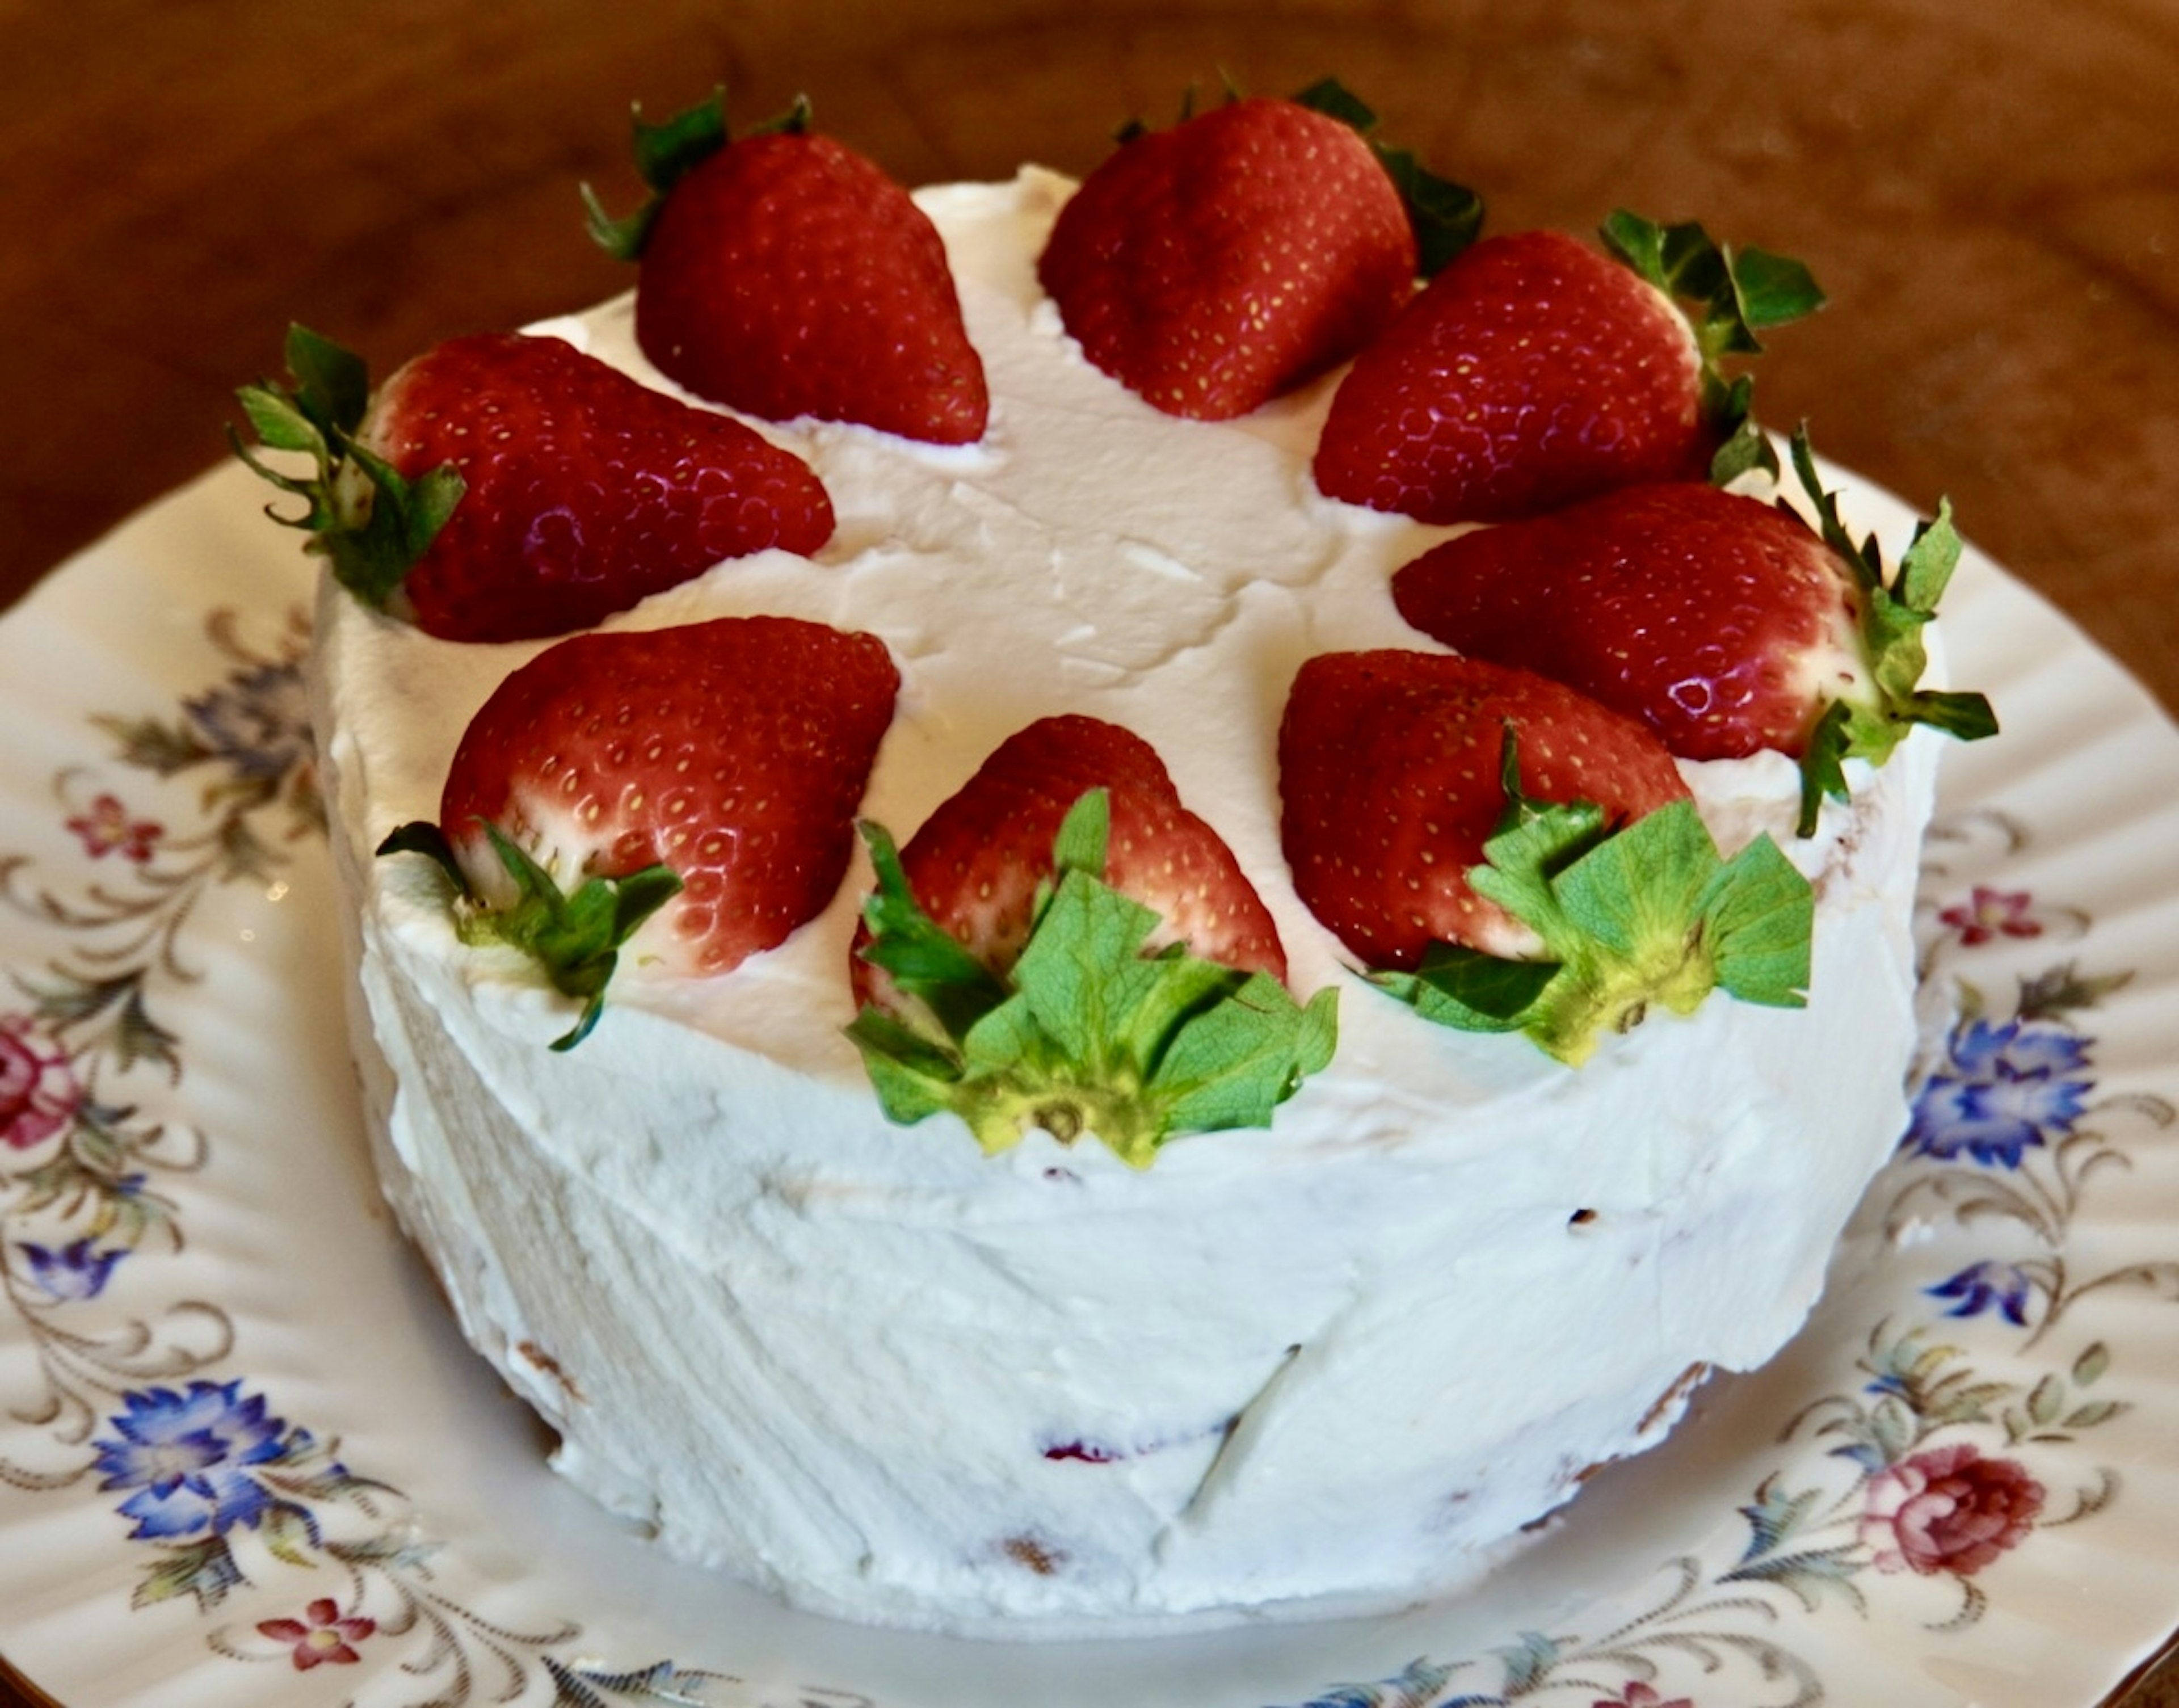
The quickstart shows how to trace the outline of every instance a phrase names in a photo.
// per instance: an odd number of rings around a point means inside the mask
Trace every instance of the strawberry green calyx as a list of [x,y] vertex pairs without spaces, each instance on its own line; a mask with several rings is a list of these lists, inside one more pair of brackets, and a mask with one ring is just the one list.
[[[639,260],[660,209],[680,178],[730,145],[730,135],[723,88],[657,125],[645,122],[639,105],[632,110],[633,151],[639,177],[651,195],[632,213],[616,218],[606,212],[587,182],[581,188],[591,239],[615,259],[628,262]],[[800,134],[808,130],[811,111],[806,98],[798,96],[788,111],[749,134]]]
[[1345,123],[1363,136],[1398,190],[1416,238],[1419,273],[1431,278],[1475,240],[1484,220],[1484,202],[1473,189],[1428,171],[1412,151],[1395,148],[1375,138],[1378,114],[1335,78],[1325,78],[1292,97],[1299,105]]
[[1036,1127],[1066,1142],[1092,1132],[1131,1167],[1147,1167],[1172,1134],[1269,1125],[1274,1107],[1330,1061],[1336,1038],[1336,991],[1324,991],[1303,1008],[1277,980],[1188,955],[1178,945],[1151,955],[1142,951],[1159,915],[1102,881],[1110,805],[1099,788],[1076,802],[1055,838],[1056,875],[1040,891],[1035,921],[1018,962],[1001,979],[928,917],[909,891],[892,838],[878,825],[860,826],[879,882],[864,912],[870,937],[862,952],[914,1005],[910,1019],[866,1005],[849,1028],[887,1117],[904,1125],[948,1110],[965,1120],[988,1155],[1005,1151]]
[[1613,211],[1600,233],[1609,250],[1674,302],[1693,306],[1688,317],[1702,362],[1701,407],[1721,443],[1711,464],[1710,478],[1721,486],[1754,468],[1777,474],[1776,454],[1752,419],[1753,381],[1745,374],[1727,380],[1719,367],[1722,360],[1761,353],[1758,332],[1805,316],[1823,306],[1826,298],[1803,263],[1751,246],[1739,250],[1715,243],[1699,222],[1661,225],[1622,209]]
[[1857,585],[1860,611],[1860,635],[1868,665],[1868,691],[1861,699],[1834,700],[1816,724],[1802,757],[1803,794],[1798,833],[1812,834],[1824,797],[1845,799],[1849,794],[1843,762],[1855,757],[1880,766],[1915,724],[1927,724],[1962,740],[1981,739],[1998,733],[1996,717],[1985,695],[1977,692],[1925,690],[1918,686],[1928,661],[1923,631],[1933,618],[1960,558],[1962,547],[1947,501],[1940,500],[1935,518],[1920,523],[1892,578],[1885,578],[1880,549],[1874,536],[1855,542],[1841,521],[1836,495],[1823,489],[1804,424],[1793,436],[1789,453],[1797,476],[1812,503],[1824,541],[1847,565]]
[[1759,1006],[1801,1008],[1809,975],[1814,914],[1813,887],[1766,835],[1725,860],[1691,802],[1677,800],[1615,830],[1594,803],[1538,804],[1520,794],[1513,734],[1508,728],[1503,766],[1509,809],[1469,878],[1474,887],[1534,930],[1544,942],[1543,957],[1530,961],[1503,959],[1460,945],[1435,944],[1416,971],[1371,973],[1369,980],[1435,1023],[1468,1031],[1523,1033],[1559,1061],[1578,1067],[1607,1034],[1628,1031],[1656,1007],[1685,1017],[1716,989]]
[[359,356],[301,325],[293,325],[285,341],[284,358],[295,387],[290,391],[266,380],[238,389],[237,396],[263,449],[309,455],[316,467],[308,475],[290,475],[266,463],[229,428],[230,445],[241,460],[274,486],[305,500],[309,508],[300,516],[284,516],[268,508],[272,519],[311,534],[310,552],[326,556],[340,585],[373,607],[383,607],[447,521],[467,488],[459,470],[447,464],[412,480],[354,442],[370,400],[367,370]]
[[416,853],[429,856],[442,868],[455,887],[455,926],[464,942],[474,945],[501,944],[520,949],[536,961],[554,989],[585,1004],[575,1025],[550,1046],[565,1052],[590,1035],[601,1013],[606,990],[617,967],[619,951],[642,923],[682,890],[681,878],[661,864],[620,878],[591,876],[568,895],[545,869],[493,825],[484,824],[485,833],[515,887],[516,899],[508,906],[490,907],[478,896],[443,832],[430,821],[414,821],[395,829],[378,845],[376,854]]

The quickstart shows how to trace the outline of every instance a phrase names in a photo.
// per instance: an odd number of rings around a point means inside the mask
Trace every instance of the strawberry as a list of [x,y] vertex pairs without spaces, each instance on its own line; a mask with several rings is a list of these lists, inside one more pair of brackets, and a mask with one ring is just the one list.
[[1462,653],[1544,673],[1646,723],[1674,754],[1693,759],[1741,757],[1767,748],[1798,756],[1828,700],[1858,689],[1867,672],[1855,644],[1856,595],[1848,571],[1812,530],[1788,511],[1699,482],[1622,488],[1534,519],[1466,532],[1435,547],[1397,573],[1391,586],[1401,614],[1417,629]]
[[862,1009],[851,1029],[887,1114],[906,1123],[945,1110],[961,1116],[989,1152],[1005,1149],[1036,1128],[1066,1141],[1092,1132],[1129,1164],[1146,1167],[1172,1133],[1268,1123],[1272,1108],[1331,1056],[1335,996],[1324,991],[1304,1011],[1286,991],[1284,954],[1269,914],[1218,834],[1183,806],[1161,761],[1138,736],[1095,718],[1045,718],[1002,743],[965,786],[932,814],[903,852],[879,826],[863,827],[878,879],[855,947],[853,975]]
[[1521,791],[1532,799],[1597,802],[1613,820],[1638,816],[1688,794],[1669,754],[1638,724],[1547,678],[1488,663],[1411,651],[1320,655],[1304,664],[1290,694],[1279,737],[1283,842],[1301,900],[1370,967],[1413,969],[1432,941],[1456,942],[1500,953],[1518,953],[1532,941],[1504,911],[1474,891],[1467,876],[1507,810],[1500,761],[1509,725],[1519,739]]
[[297,326],[287,341],[294,392],[262,382],[238,393],[265,446],[311,455],[316,472],[300,479],[273,470],[236,441],[237,452],[270,481],[310,501],[309,512],[291,524],[310,530],[340,582],[369,604],[403,607],[425,631],[454,640],[497,641],[556,635],[586,627],[725,560],[775,547],[807,556],[824,545],[834,528],[831,500],[809,467],[740,423],[649,389],[558,338],[494,333],[458,338],[410,360],[371,398],[362,362],[337,344]]
[[[1603,229],[1615,261],[1556,232],[1531,231],[1486,239],[1464,251],[1357,360],[1336,394],[1314,461],[1316,484],[1327,496],[1436,523],[1505,519],[1543,513],[1597,492],[1642,481],[1730,476],[1770,454],[1749,422],[1749,380],[1727,382],[1716,366],[1721,358],[1760,350],[1754,331],[1800,316],[1821,304],[1821,294],[1800,264],[1751,249],[1737,255],[1715,246],[1699,225],[1660,227],[1621,211]],[[1683,297],[1700,305],[1692,321],[1676,305]]]
[[1855,755],[1881,762],[1909,725],[1926,722],[1968,739],[1995,729],[1982,696],[1918,690],[1924,659],[1919,630],[1933,612],[1959,550],[1946,508],[1918,538],[1896,580],[1887,585],[1872,546],[1858,550],[1829,511],[1803,433],[1795,439],[1794,460],[1836,541],[1829,541],[1790,509],[1698,483],[1662,484],[1609,492],[1545,516],[1463,534],[1433,548],[1394,576],[1394,600],[1408,622],[1457,651],[1545,674],[1645,723],[1675,755],[1692,759],[1736,758],[1772,749],[1812,766],[1803,830],[1812,829],[1815,793],[1828,790],[1837,760]]
[[621,259],[640,260],[635,326],[640,347],[662,372],[699,395],[770,420],[808,417],[855,422],[914,439],[947,444],[977,441],[987,423],[988,396],[981,361],[969,342],[940,236],[906,191],[870,161],[830,138],[809,132],[806,105],[766,128],[729,143],[722,99],[716,96],[659,127],[636,124],[638,165],[653,197],[633,216],[613,222],[591,200],[593,237]]
[[551,646],[506,678],[470,722],[452,759],[436,824],[409,824],[389,836],[380,852],[427,852],[453,877],[465,939],[510,942],[535,954],[557,988],[585,1002],[581,1019],[556,1047],[571,1046],[594,1024],[623,947],[668,975],[717,975],[781,941],[827,905],[853,851],[853,816],[892,711],[899,675],[883,645],[870,636],[777,617],[737,617],[665,629],[579,635]]
[[1559,1059],[1578,1064],[1610,1033],[1628,1030],[1655,1006],[1684,1014],[1719,986],[1746,1001],[1796,1007],[1807,979],[1813,905],[1809,885],[1765,837],[1725,862],[1701,822],[1668,753],[1638,723],[1529,672],[1444,655],[1391,651],[1320,656],[1300,670],[1279,733],[1284,843],[1300,898],[1373,972],[1370,981],[1435,1022],[1473,1031],[1522,1031]]
[[[1040,720],[1002,742],[962,788],[936,808],[901,852],[903,870],[922,909],[996,975],[1012,969],[1029,936],[1039,891],[1054,875],[1053,841],[1069,809],[1091,788],[1106,790],[1111,820],[1105,881],[1155,910],[1161,919],[1153,944],[1182,943],[1192,955],[1283,980],[1287,965],[1276,925],[1220,836],[1183,805],[1163,763],[1148,743],[1120,726],[1076,714]],[[853,969],[859,999],[870,999],[878,985],[859,944]]]
[[[1294,100],[1245,98],[1162,131],[1132,130],[1062,209],[1039,263],[1039,277],[1089,360],[1162,411],[1193,420],[1224,420],[1242,415],[1349,357],[1389,322],[1412,293],[1419,266],[1418,243],[1399,189],[1362,133],[1372,121],[1367,109],[1328,83]],[[1304,102],[1346,101],[1335,116]]]

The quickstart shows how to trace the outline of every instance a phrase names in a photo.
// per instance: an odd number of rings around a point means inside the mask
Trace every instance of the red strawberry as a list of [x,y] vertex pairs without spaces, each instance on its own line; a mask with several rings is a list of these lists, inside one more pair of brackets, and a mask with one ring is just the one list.
[[[1011,969],[1030,931],[1039,886],[1054,875],[1053,840],[1070,808],[1091,788],[1107,790],[1111,820],[1104,879],[1113,887],[1162,915],[1151,947],[1177,942],[1201,959],[1283,980],[1287,964],[1274,922],[1220,836],[1183,805],[1163,764],[1149,744],[1122,727],[1072,714],[1040,720],[1002,742],[962,788],[936,809],[900,853],[908,887],[925,912],[991,972],[1002,975]],[[858,953],[852,963],[858,1000],[870,1001],[880,975]]]
[[954,284],[937,230],[903,189],[873,163],[832,139],[806,132],[807,109],[799,107],[779,126],[728,143],[722,104],[716,98],[659,128],[638,125],[638,154],[655,199],[630,219],[615,223],[593,210],[593,234],[623,258],[640,258],[635,325],[640,346],[661,371],[700,395],[771,420],[811,417],[856,422],[918,440],[960,444],[982,437],[989,402],[981,361],[968,339]]
[[1913,724],[1929,724],[1968,740],[1994,733],[1996,723],[1983,695],[1920,689],[1926,655],[1920,631],[1934,614],[1961,548],[1947,509],[1921,530],[1888,579],[1873,543],[1858,544],[1843,529],[1803,431],[1793,438],[1792,462],[1819,518],[1820,534],[1789,510],[1695,483],[1659,485],[1603,495],[1545,517],[1473,531],[1439,545],[1395,575],[1394,599],[1410,623],[1463,653],[1544,673],[1647,724],[1673,753],[1689,759],[1735,758],[1771,749],[1799,760],[1805,776],[1801,832],[1812,831],[1820,796],[1846,794],[1842,761],[1855,756],[1880,765]]
[[[1800,266],[1753,250],[1737,255],[1715,247],[1699,226],[1660,228],[1622,212],[1604,230],[1623,266],[1558,233],[1535,230],[1476,243],[1438,276],[1381,338],[1363,352],[1336,395],[1315,459],[1315,481],[1327,496],[1436,523],[1505,519],[1538,513],[1622,485],[1701,476],[1724,445],[1759,459],[1766,448],[1747,429],[1748,382],[1726,383],[1715,367],[1719,357],[1759,350],[1754,331],[1809,312],[1822,298]],[[1683,295],[1702,304],[1692,325],[1674,305]]]
[[1440,654],[1382,651],[1320,656],[1303,666],[1290,695],[1279,736],[1283,843],[1300,899],[1370,968],[1413,969],[1433,942],[1458,942],[1496,955],[1518,956],[1532,946],[1529,934],[1497,904],[1475,893],[1468,877],[1508,809],[1501,764],[1509,732],[1517,740],[1520,793],[1530,801],[1597,803],[1611,819],[1636,818],[1688,795],[1669,754],[1643,727],[1560,684],[1523,671]]
[[1242,415],[1348,357],[1390,321],[1412,293],[1418,266],[1417,244],[1399,193],[1363,136],[1348,124],[1288,100],[1243,99],[1163,131],[1138,133],[1094,171],[1062,211],[1039,264],[1040,278],[1090,361],[1160,409],[1183,418],[1218,420]]
[[1068,1144],[1091,1134],[1131,1166],[1147,1167],[1175,1134],[1271,1125],[1276,1108],[1331,1059],[1336,1043],[1336,992],[1324,989],[1303,1008],[1284,986],[1285,957],[1267,911],[1218,835],[1183,807],[1155,752],[1129,732],[1086,717],[1047,717],[1009,738],[901,850],[881,826],[860,826],[876,876],[852,964],[859,1011],[849,1028],[886,1114],[905,1125],[944,1112],[960,1118],[987,1152],[1002,1151],[1036,1131]]
[[267,479],[310,500],[310,511],[294,524],[311,530],[343,585],[373,605],[400,598],[425,630],[451,640],[498,642],[580,629],[725,560],[775,546],[807,556],[831,537],[834,513],[821,481],[800,460],[736,421],[649,389],[558,338],[492,333],[453,339],[410,361],[389,378],[366,410],[367,376],[358,358],[299,327],[287,345],[296,392],[261,384],[239,393],[261,440],[272,448],[310,453],[318,465],[313,478],[294,480],[241,453]]
[[553,645],[511,675],[479,711],[458,744],[442,794],[439,826],[406,827],[381,849],[432,852],[472,898],[464,931],[513,941],[539,953],[558,988],[588,1000],[586,1016],[568,1043],[589,1028],[623,942],[661,971],[689,975],[720,974],[782,941],[830,902],[851,857],[853,816],[880,740],[889,724],[899,675],[875,639],[789,618],[745,616],[660,630],[580,635]]
[[1536,519],[1468,532],[1441,544],[1398,572],[1391,585],[1401,614],[1418,629],[1462,653],[1545,674],[1647,724],[1674,754],[1696,760],[1743,756],[1769,748],[1798,757],[1827,704],[1869,692],[1869,670],[1857,640],[1861,600],[1847,568],[1800,519],[1773,505],[1693,482],[1625,488]]

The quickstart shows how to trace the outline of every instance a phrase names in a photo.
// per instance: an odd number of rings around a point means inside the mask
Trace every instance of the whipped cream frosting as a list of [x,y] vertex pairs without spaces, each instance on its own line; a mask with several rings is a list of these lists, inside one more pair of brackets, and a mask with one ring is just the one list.
[[[1362,986],[1293,893],[1279,848],[1275,736],[1293,672],[1317,651],[1429,645],[1397,616],[1389,574],[1446,532],[1318,496],[1308,462],[1336,376],[1234,424],[1162,416],[1084,362],[1035,282],[1034,261],[1068,181],[1031,168],[1011,183],[927,189],[995,400],[983,443],[941,449],[843,425],[752,423],[810,461],[834,497],[839,531],[814,563],[775,552],[727,563],[606,624],[634,629],[767,611],[870,631],[892,650],[904,684],[864,806],[903,838],[1009,733],[1041,715],[1079,711],[1128,726],[1160,750],[1188,805],[1222,833],[1277,920],[1298,995],[1342,986],[1339,1052],[1262,1129],[1175,1139],[1147,1172],[1042,1134],[988,1158],[953,1118],[888,1124],[848,1041],[848,947],[870,873],[861,857],[829,911],[727,977],[695,984],[646,974],[636,943],[596,1034],[568,1055],[547,1051],[569,1013],[510,953],[462,947],[431,863],[370,854],[394,824],[434,816],[448,755],[469,714],[538,645],[447,644],[324,590],[313,684],[360,991],[354,1026],[388,1196],[440,1275],[468,1337],[560,1433],[557,1469],[673,1551],[824,1612],[959,1631],[1047,1636],[1395,1607],[1458,1583],[1518,1527],[1572,1496],[1585,1469],[1655,1441],[1679,1412],[1697,1366],[1752,1367],[1803,1320],[1841,1225],[1903,1127],[1913,979],[1908,922],[1936,741],[1921,731],[1804,841],[1791,836],[1799,778],[1781,756],[1684,767],[1725,851],[1768,829],[1817,884],[1811,1002],[1796,1013],[1711,999],[1689,1020],[1652,1019],[1570,1071],[1520,1039],[1450,1033]],[[627,299],[543,327],[669,391],[635,348]]]

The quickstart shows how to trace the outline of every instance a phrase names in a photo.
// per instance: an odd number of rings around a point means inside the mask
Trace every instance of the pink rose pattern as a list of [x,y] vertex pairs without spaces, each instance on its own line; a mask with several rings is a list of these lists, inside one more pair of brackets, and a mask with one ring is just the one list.
[[58,1049],[41,1045],[27,1018],[0,1017],[0,1142],[16,1151],[29,1151],[66,1128],[75,1114],[82,1096],[67,1056]]
[[1973,1444],[1961,1442],[1914,1454],[1870,1480],[1861,1531],[1879,1570],[1969,1577],[2025,1539],[2045,1503],[2045,1488],[2014,1460],[1984,1457]]

